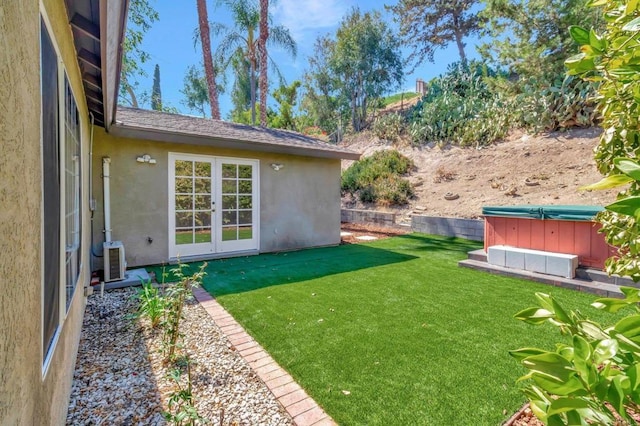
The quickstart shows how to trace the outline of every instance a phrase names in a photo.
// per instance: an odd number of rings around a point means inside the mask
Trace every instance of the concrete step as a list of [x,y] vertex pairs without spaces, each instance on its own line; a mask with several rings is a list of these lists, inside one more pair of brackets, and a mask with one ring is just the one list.
[[621,297],[622,293],[617,285],[610,283],[580,279],[573,279],[554,276],[516,269],[512,269],[490,264],[484,261],[480,261],[471,259],[468,259],[458,262],[459,266],[514,278],[524,279],[560,287],[591,293],[604,297]]
[[468,259],[487,262],[487,253],[483,250],[485,249],[477,249],[479,250],[475,250],[468,252]]
[[640,288],[640,283],[636,283],[628,277],[622,277],[615,275],[609,276],[606,272],[594,269],[588,268],[579,267],[576,271],[576,277],[584,280],[595,281],[606,283],[613,284],[620,286],[626,286]]

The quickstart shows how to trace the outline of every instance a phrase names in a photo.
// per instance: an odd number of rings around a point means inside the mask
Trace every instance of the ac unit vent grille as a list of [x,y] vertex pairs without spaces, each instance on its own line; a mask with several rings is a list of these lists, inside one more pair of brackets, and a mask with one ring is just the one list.
[[107,282],[123,280],[125,278],[126,262],[125,264],[124,248],[121,242],[117,241],[113,242],[104,243],[103,251],[104,255],[104,281]]
[[120,269],[119,248],[110,248],[109,251],[109,259],[110,263],[108,267],[109,267],[109,276],[114,278],[120,276]]

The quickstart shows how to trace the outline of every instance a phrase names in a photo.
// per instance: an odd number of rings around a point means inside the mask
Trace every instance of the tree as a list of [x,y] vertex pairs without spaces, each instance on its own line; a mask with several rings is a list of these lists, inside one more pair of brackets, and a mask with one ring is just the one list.
[[331,133],[338,129],[342,118],[341,113],[348,109],[348,105],[344,102],[344,98],[339,97],[340,80],[332,71],[329,65],[329,61],[333,51],[335,42],[327,36],[317,38],[314,44],[314,53],[309,58],[308,68],[303,77],[304,94],[301,106],[314,125],[326,132]]
[[293,114],[293,110],[297,103],[297,91],[301,84],[302,83],[297,80],[288,86],[283,85],[271,94],[279,105],[278,114],[274,117],[271,123],[272,127],[292,130],[296,130],[296,127]]
[[[244,117],[246,112],[252,110],[251,95],[251,78],[249,72],[250,67],[245,56],[239,50],[238,54],[234,55],[231,60],[231,66],[235,77],[231,93],[231,99],[233,107],[231,111],[231,121],[238,122],[244,122]],[[250,119],[246,124],[251,124]]]
[[[220,23],[211,23],[214,35],[221,35],[222,39],[219,44],[216,55],[224,70],[231,64],[234,56],[241,55],[245,58],[250,79],[252,124],[255,124],[256,112],[257,73],[262,62],[259,55],[257,32],[260,21],[260,11],[254,0],[224,0],[224,4],[231,10],[235,28],[230,28]],[[297,46],[288,29],[282,26],[270,26],[269,36],[266,40],[267,45],[278,46],[289,52],[294,58],[297,54]],[[276,66],[267,54],[265,61],[270,62],[275,71],[279,73]]]
[[147,76],[146,72],[143,67],[150,58],[149,54],[141,48],[142,44],[145,35],[151,27],[153,23],[159,19],[159,15],[149,3],[149,0],[131,0],[129,9],[127,25],[123,48],[123,55],[120,86],[119,93],[119,101],[124,102],[136,108],[138,107],[138,102],[135,90],[138,85],[138,78]]
[[258,45],[258,50],[260,58],[260,78],[259,76],[260,84],[260,125],[264,127],[267,125],[267,93],[268,89],[267,56],[267,51],[266,44],[269,36],[268,13],[269,0],[260,0],[260,29]]
[[[191,111],[195,111],[204,117],[207,115],[207,108],[210,112],[209,99],[209,95],[207,81],[202,67],[197,67],[193,65],[188,68],[184,78],[183,87],[181,91],[185,98],[180,102],[184,105]],[[222,92],[220,86],[217,87],[218,92]]]
[[342,21],[336,33],[336,39],[329,62],[329,66],[339,82],[341,95],[347,99],[350,107],[351,122],[355,132],[360,131],[365,125],[367,110],[370,100],[379,98],[382,94],[399,86],[403,78],[402,63],[400,55],[400,45],[398,40],[384,22],[378,12],[368,12],[363,14],[355,7]]
[[199,25],[199,34],[201,42],[203,56],[203,60],[208,91],[208,97],[211,110],[211,115],[212,119],[220,120],[220,112],[218,98],[215,69],[213,63],[211,48],[210,31],[207,8],[205,0],[197,0],[197,5]]
[[552,80],[564,73],[564,61],[576,47],[566,29],[571,25],[593,26],[598,27],[600,14],[598,9],[587,7],[591,0],[532,0],[528,1],[510,0],[486,0],[486,7],[480,14],[485,21],[483,33],[489,36],[491,41],[481,46],[480,51],[484,59],[505,67],[522,78],[533,78],[542,82]]
[[160,69],[158,64],[155,65],[154,75],[153,86],[151,98],[151,109],[158,111],[162,111],[162,100],[160,82]]
[[480,32],[480,19],[477,11],[471,10],[481,2],[477,0],[456,0],[452,1],[430,0],[401,0],[394,6],[384,6],[394,13],[394,21],[400,25],[400,36],[404,45],[411,47],[412,51],[408,58],[408,62],[412,62],[417,66],[424,61],[425,56],[430,62],[434,62],[435,50],[445,48],[450,42],[455,41],[462,62],[466,62],[464,38]]

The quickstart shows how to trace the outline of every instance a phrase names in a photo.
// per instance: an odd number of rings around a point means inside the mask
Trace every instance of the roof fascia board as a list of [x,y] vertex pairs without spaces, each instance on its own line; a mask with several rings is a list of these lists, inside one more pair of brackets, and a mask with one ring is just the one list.
[[107,130],[115,120],[116,109],[118,98],[122,60],[124,39],[127,15],[129,6],[129,0],[122,1],[100,1],[100,33],[102,76],[102,84],[104,101],[105,123]]
[[113,136],[126,138],[150,140],[154,141],[185,144],[210,146],[212,147],[233,149],[294,155],[319,158],[343,159],[356,160],[360,159],[360,154],[340,151],[325,150],[273,144],[220,138],[214,138],[205,136],[186,134],[177,132],[145,129],[139,127],[129,126],[117,123],[111,127],[110,132]]

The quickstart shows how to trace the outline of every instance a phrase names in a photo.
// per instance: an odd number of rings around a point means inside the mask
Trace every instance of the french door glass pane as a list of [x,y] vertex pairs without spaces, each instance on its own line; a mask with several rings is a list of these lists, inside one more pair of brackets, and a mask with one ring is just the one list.
[[194,175],[197,177],[206,177],[211,178],[211,163],[209,162],[195,162],[194,165],[195,171]]
[[195,193],[200,194],[211,194],[211,179],[209,178],[196,178],[195,181]]
[[211,225],[211,211],[204,211],[200,212],[196,212],[195,217],[195,226],[198,227],[210,227]]
[[251,194],[252,192],[252,181],[248,180],[240,180],[238,183],[238,193],[243,194]]
[[209,243],[212,241],[211,234],[211,230],[210,226],[205,228],[196,228],[195,235],[195,243]]
[[233,164],[223,164],[222,167],[222,177],[225,178],[236,178],[237,176],[237,165]]
[[175,236],[176,245],[188,244],[192,244],[193,242],[193,228],[186,228],[188,229],[182,228],[184,229],[176,229]]
[[235,179],[229,180],[231,179],[223,179],[222,182],[222,193],[225,194],[236,194],[237,192],[237,182]]
[[175,200],[175,209],[178,210],[188,210],[193,208],[193,196],[189,195],[176,195]]
[[251,179],[252,177],[252,166],[248,165],[239,165],[238,170],[239,168],[238,177],[240,178]]
[[233,209],[237,208],[237,203],[238,197],[235,195],[223,195],[222,198],[222,208],[225,209]]
[[240,211],[239,214],[239,224],[245,225],[253,223],[252,222],[252,211]]
[[240,240],[248,239],[252,239],[253,235],[252,228],[252,226],[240,226],[239,229],[238,235]]
[[223,226],[222,229],[222,241],[229,241],[238,240],[237,236],[238,230],[237,226]]
[[181,176],[188,177],[192,176],[193,168],[193,162],[189,161],[180,160],[176,160],[175,163],[175,175],[177,176]]
[[175,183],[175,192],[178,193],[182,193],[191,194],[193,191],[193,179],[191,178],[176,178]]

